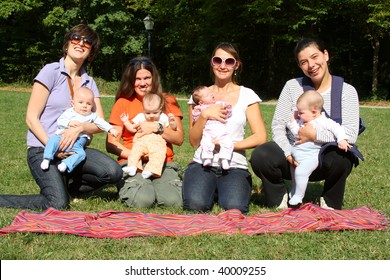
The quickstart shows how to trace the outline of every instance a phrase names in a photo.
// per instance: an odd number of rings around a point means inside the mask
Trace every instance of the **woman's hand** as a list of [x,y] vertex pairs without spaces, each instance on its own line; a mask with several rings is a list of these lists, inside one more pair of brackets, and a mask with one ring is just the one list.
[[213,104],[208,107],[201,112],[201,117],[208,120],[217,120],[223,123],[226,123],[227,113],[227,109],[223,106],[220,104]]
[[142,136],[154,133],[158,131],[159,123],[155,121],[155,122],[144,121],[144,122],[139,123],[138,127],[136,128],[137,130],[137,137],[142,137]]
[[68,152],[58,151],[60,152],[56,152],[55,157],[56,157],[62,160],[63,159],[64,159],[72,155],[73,154],[75,153],[73,152]]
[[316,139],[316,130],[312,124],[308,123],[303,127],[299,129],[299,135],[296,137],[298,141],[295,142],[295,144],[301,144],[307,142],[314,142]]
[[287,155],[287,160],[292,166],[296,167],[300,164],[296,161],[295,161],[293,157],[291,156],[293,155],[289,155],[288,157]]
[[70,150],[73,146],[79,135],[83,130],[82,125],[80,125],[76,127],[71,127],[66,129],[62,134],[62,136],[60,140],[59,151],[63,151]]

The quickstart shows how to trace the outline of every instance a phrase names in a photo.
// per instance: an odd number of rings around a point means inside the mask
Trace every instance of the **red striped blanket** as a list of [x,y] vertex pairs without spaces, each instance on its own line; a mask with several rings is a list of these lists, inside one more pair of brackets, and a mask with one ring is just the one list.
[[186,215],[170,214],[159,214],[113,211],[106,211],[98,213],[88,213],[72,211],[61,211],[51,208],[41,213],[30,213],[26,211],[21,211],[10,225],[0,229],[0,235],[15,232],[62,233],[97,238],[121,238],[143,236],[183,236],[196,235],[204,233],[215,234],[244,234],[249,235],[271,233],[348,230],[387,230],[389,220],[385,215],[368,207],[361,207],[349,210],[325,210],[313,204],[308,203],[297,209],[289,209],[279,212],[262,213],[246,216],[237,210],[228,210],[217,215],[203,214]]

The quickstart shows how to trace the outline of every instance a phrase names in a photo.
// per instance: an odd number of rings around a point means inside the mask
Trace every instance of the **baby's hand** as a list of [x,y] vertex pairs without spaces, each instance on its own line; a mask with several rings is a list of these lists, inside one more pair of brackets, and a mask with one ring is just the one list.
[[225,103],[224,109],[225,108],[227,110],[231,110],[232,109],[232,105],[229,103]]
[[173,114],[172,113],[168,113],[168,117],[170,122],[176,121],[175,120],[175,118]]
[[175,116],[171,113],[168,113],[169,123],[169,124],[171,128],[171,129],[176,130],[177,130],[177,125],[175,120]]
[[127,113],[122,113],[120,116],[120,118],[124,123],[128,121],[129,121],[129,117]]
[[68,123],[68,127],[76,127],[80,125],[81,123],[81,122],[74,120],[73,120]]
[[117,129],[113,128],[109,130],[109,134],[110,134],[114,137],[118,137],[119,133],[119,131]]
[[350,147],[351,149],[352,147],[352,145],[351,145],[344,139],[340,141],[339,140],[338,145],[339,149],[344,150],[346,153]]

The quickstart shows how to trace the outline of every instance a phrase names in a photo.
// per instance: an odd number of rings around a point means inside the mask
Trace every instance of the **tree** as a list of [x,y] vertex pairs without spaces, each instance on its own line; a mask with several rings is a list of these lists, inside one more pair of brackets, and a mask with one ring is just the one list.
[[368,7],[370,11],[367,21],[369,28],[371,32],[366,35],[371,42],[373,50],[372,85],[371,91],[373,96],[377,96],[378,92],[378,81],[379,57],[381,41],[384,38],[389,36],[390,30],[390,2],[386,0],[380,1],[375,1],[376,3],[369,4]]

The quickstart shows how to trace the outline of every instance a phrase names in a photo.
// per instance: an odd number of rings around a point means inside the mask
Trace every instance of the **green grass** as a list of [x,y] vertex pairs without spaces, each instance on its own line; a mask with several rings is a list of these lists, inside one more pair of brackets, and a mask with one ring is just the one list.
[[[272,260],[291,259],[335,259],[339,260],[352,259],[389,259],[390,237],[389,231],[341,231],[331,232],[290,234],[268,234],[252,236],[238,235],[229,236],[204,234],[192,237],[141,237],[116,240],[84,238],[71,235],[22,233],[9,234],[0,237],[0,259],[9,259],[154,259],[158,260],[199,259],[268,259]],[[390,209],[390,176],[389,167],[390,152],[386,145],[390,137],[390,109],[377,109],[361,108],[361,115],[366,120],[367,129],[360,137],[357,144],[367,159],[354,169],[347,182],[344,208],[349,209],[365,205],[384,211],[389,217]],[[2,122],[0,148],[1,152],[0,171],[0,193],[28,194],[38,193],[38,188],[27,167],[25,138],[27,129],[25,122],[25,115],[29,94],[24,92],[0,90],[0,118]],[[161,208],[141,209],[130,209],[116,200],[115,186],[108,186],[80,202],[71,204],[71,210],[90,212],[98,212],[108,210],[118,210],[157,213],[188,213],[180,209]],[[180,147],[175,147],[176,160],[182,167],[186,166],[192,157],[193,151],[186,136],[184,144]],[[2,209],[0,211],[0,228],[9,225],[20,209]],[[262,196],[257,194],[251,205],[250,215],[261,212],[274,211],[263,207],[259,202],[263,201]],[[268,132],[268,138],[274,106],[262,104],[261,108]],[[307,201],[313,201],[321,190],[321,183],[310,184]],[[99,134],[94,137],[92,146],[105,152],[105,134]],[[114,98],[101,98],[107,120]],[[179,101],[185,118],[183,127],[188,128],[187,109],[185,101]],[[254,194],[261,188],[260,180],[254,176]],[[211,213],[217,214],[223,211],[216,205]]]

